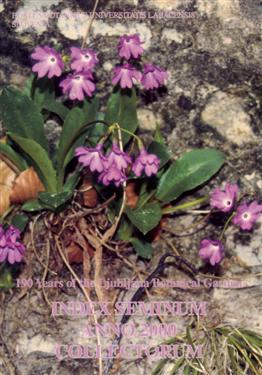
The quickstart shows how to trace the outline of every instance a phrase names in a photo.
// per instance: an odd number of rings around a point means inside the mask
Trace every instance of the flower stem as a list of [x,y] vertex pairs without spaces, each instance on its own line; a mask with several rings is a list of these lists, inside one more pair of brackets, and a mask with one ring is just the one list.
[[118,125],[120,130],[132,136],[133,137],[137,140],[139,149],[143,148],[143,144],[141,140],[138,136],[131,132],[126,129],[122,128]]
[[188,208],[199,204],[204,202],[208,201],[209,197],[210,196],[205,196],[203,197],[202,197],[193,201],[187,202],[183,204],[177,206],[171,207],[167,207],[162,209],[162,214],[170,214],[180,210],[183,210]]
[[233,212],[228,218],[221,233],[219,237],[219,240],[222,240],[223,237],[225,232],[229,225],[233,217],[234,217],[236,213],[234,210]]
[[87,41],[88,36],[90,32],[95,16],[95,14],[99,1],[100,0],[96,0],[94,6],[92,13],[92,16],[90,20],[85,34],[82,41],[81,48],[84,48],[85,44]]
[[[126,185],[127,185],[126,181],[124,181],[122,186],[123,188],[123,193],[121,206],[119,211],[116,217],[114,222],[110,228],[104,233],[101,244],[104,245],[108,240],[112,238],[120,222],[122,215],[123,214],[126,202]],[[121,129],[118,123],[114,123],[115,127],[117,130],[119,146],[120,150],[123,151],[123,145],[121,132],[120,128]]]

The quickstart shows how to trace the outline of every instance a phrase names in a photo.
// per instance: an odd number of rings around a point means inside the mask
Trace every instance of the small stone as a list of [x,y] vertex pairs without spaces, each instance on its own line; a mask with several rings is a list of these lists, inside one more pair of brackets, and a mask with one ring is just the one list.
[[157,123],[162,129],[163,125],[163,121],[162,117],[158,114],[154,114],[153,111],[146,109],[138,109],[138,113],[137,111],[140,128],[140,129],[146,131],[155,131]]
[[179,98],[177,103],[179,107],[187,111],[189,111],[194,108],[194,104],[192,102],[190,98],[184,95],[181,95]]
[[112,63],[108,61],[104,63],[103,66],[104,70],[108,72],[111,71],[112,71],[113,67]]
[[26,80],[27,80],[28,77],[24,76],[20,74],[14,73],[12,73],[10,77],[10,83],[21,88],[23,88]]
[[250,181],[253,180],[256,176],[256,172],[251,173],[253,174],[247,174],[243,177],[248,181]]
[[61,13],[58,19],[57,25],[60,31],[63,35],[69,39],[73,40],[82,39],[85,34],[89,20],[89,16],[82,13],[76,12],[71,11],[68,7],[61,12]]
[[212,0],[214,1],[206,0],[198,0],[198,11],[202,14],[206,14],[210,16],[212,13],[212,16],[217,16],[222,22],[226,22],[235,17],[237,17],[240,8],[238,0],[224,1],[226,0]]
[[126,0],[126,4],[127,3],[134,6],[138,6],[139,4],[138,5],[139,0]]
[[33,338],[28,338],[27,334],[24,332],[19,335],[17,342],[16,349],[17,353],[22,353],[25,355],[27,355],[33,352],[35,352],[54,353],[55,343],[55,341],[50,337],[45,337],[40,334],[38,334],[32,337]]
[[258,187],[258,188],[262,190],[262,180],[258,180],[256,183]]
[[205,123],[215,128],[221,135],[237,145],[240,145],[254,141],[255,137],[250,125],[251,121],[249,114],[243,109],[243,103],[241,99],[232,95],[227,94],[223,92],[216,92],[211,98],[204,109],[201,114],[201,120]]
[[56,121],[49,119],[44,125],[45,132],[47,139],[49,142],[50,149],[51,153],[56,151],[55,150],[60,138],[61,132],[61,128]]
[[167,40],[176,42],[177,44],[181,44],[183,41],[183,34],[178,32],[174,29],[164,29],[162,35],[162,39],[167,39]]

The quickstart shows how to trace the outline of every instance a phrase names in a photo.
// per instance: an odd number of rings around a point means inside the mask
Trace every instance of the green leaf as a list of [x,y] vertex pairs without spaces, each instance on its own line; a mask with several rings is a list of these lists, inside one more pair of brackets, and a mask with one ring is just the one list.
[[235,338],[231,337],[229,337],[228,342],[234,346],[236,347],[239,352],[243,357],[243,360],[247,363],[248,363],[250,367],[254,373],[254,374],[259,375],[259,374],[256,370],[256,369],[253,364],[251,359],[249,357],[245,349],[242,347],[241,346]]
[[40,201],[36,199],[34,200],[30,200],[23,204],[22,209],[23,211],[28,212],[35,212],[43,210],[46,208]]
[[31,75],[27,81],[25,86],[23,92],[33,99],[34,102],[39,109],[40,110],[45,109],[53,113],[57,114],[60,118],[64,120],[66,116],[69,111],[69,109],[60,102],[55,100],[55,89],[54,80],[46,78],[37,79],[35,75]]
[[256,346],[262,348],[262,336],[256,334],[255,332],[243,329],[238,329],[239,333],[244,336],[246,341],[249,341],[251,344]]
[[188,343],[193,347],[194,350],[194,345],[193,340],[191,335],[190,326],[187,326],[186,329],[186,335]]
[[1,269],[0,278],[0,289],[8,290],[14,286],[12,278],[12,275],[9,269],[5,269],[2,271]]
[[173,368],[171,369],[170,374],[171,375],[175,375],[177,374],[177,370],[182,366],[185,360],[185,358],[179,358],[176,362]]
[[59,208],[61,206],[65,203],[72,197],[73,193],[72,191],[62,191],[64,192],[56,193],[58,194],[54,193],[43,192],[39,193],[39,198],[40,202],[44,203],[47,207],[51,207],[55,209]]
[[14,215],[11,221],[11,224],[17,228],[22,232],[23,232],[27,224],[28,224],[29,218],[27,215],[23,214],[18,214]]
[[167,363],[168,361],[168,359],[164,359],[160,360],[157,364],[157,365],[154,369],[152,375],[159,375],[163,372],[162,371]]
[[141,231],[144,235],[157,226],[162,217],[162,213],[160,205],[156,202],[152,202],[147,204],[140,208],[134,209],[130,209],[128,206],[126,209],[126,213],[131,222]]
[[119,239],[123,241],[129,241],[133,231],[133,226],[128,219],[124,218],[122,218],[117,233],[118,240]]
[[3,122],[5,128],[10,132],[15,133],[20,136],[26,138],[31,139],[40,144],[44,149],[48,150],[48,144],[44,132],[44,127],[43,118],[39,110],[34,102],[25,94],[13,87],[4,88],[0,97],[0,116]]
[[154,141],[149,145],[148,152],[157,155],[160,160],[160,167],[158,168],[162,168],[170,159],[170,155],[169,152],[167,148],[164,144]]
[[233,347],[229,346],[227,346],[230,359],[231,365],[231,366],[233,370],[236,375],[241,375],[242,373],[241,368],[238,363],[235,357],[236,353],[235,355],[235,349]]
[[27,168],[27,164],[23,158],[17,153],[16,153],[10,145],[6,144],[0,142],[0,154],[2,154],[8,158],[21,172]]
[[8,135],[13,141],[17,143],[24,152],[29,155],[33,162],[35,168],[47,191],[51,192],[55,192],[57,183],[56,177],[56,173],[54,169],[51,161],[46,151],[37,143],[34,140],[21,137],[16,134],[8,133]]
[[153,249],[150,243],[143,241],[140,240],[136,238],[132,238],[130,241],[134,247],[138,255],[146,259],[151,259],[151,258],[153,254]]
[[44,101],[43,108],[49,111],[50,112],[54,113],[59,116],[62,120],[65,120],[66,116],[68,115],[69,109],[60,102],[59,102],[55,100],[49,100],[45,102]]
[[139,208],[146,204],[155,194],[156,188],[155,183],[152,183],[152,180],[147,178],[143,177],[139,193],[139,198],[136,207]]
[[214,149],[197,149],[186,153],[169,167],[167,171],[161,176],[156,195],[158,199],[165,203],[172,201],[177,198],[183,193],[196,187],[202,184],[211,178],[216,173],[217,173],[223,164],[225,159],[223,154],[219,151]]
[[63,186],[63,190],[66,191],[73,191],[78,183],[80,179],[81,175],[81,171],[80,170],[76,170],[76,172],[70,175],[67,179]]
[[92,119],[96,120],[99,116],[98,115],[98,107],[99,101],[97,97],[95,96],[91,98],[85,98],[83,101],[79,102],[78,103],[76,107],[80,109],[83,113],[84,112],[86,117],[89,117],[91,114],[89,113],[93,111],[91,110],[95,108],[91,107],[95,104],[96,110],[92,115]]
[[44,106],[45,103],[54,101],[55,99],[55,95],[54,80],[45,77],[40,79],[36,79],[33,83],[32,90],[32,98],[34,102],[36,105],[40,110],[41,111]]
[[97,145],[98,142],[101,138],[106,132],[107,131],[107,127],[106,125],[101,123],[96,123],[98,124],[94,124],[91,128],[90,127],[87,133],[87,140],[90,145],[93,146]]
[[140,193],[139,198],[137,204],[137,206],[135,207],[139,208],[143,207],[155,194],[155,190],[154,189],[149,192],[150,191],[145,191],[142,193]]
[[[135,90],[134,88],[128,91],[120,90],[111,94],[107,106],[107,110],[105,116],[105,121],[110,124],[110,125],[114,123],[118,123],[122,128],[134,133],[138,127],[137,108],[137,99]],[[122,133],[122,138],[124,145],[128,142],[131,136],[123,131]]]
[[199,373],[197,369],[193,368],[192,369],[192,375],[198,375]]
[[77,146],[81,145],[84,141],[83,131],[88,127],[91,122],[95,120],[98,108],[98,101],[95,97],[93,100],[87,103],[84,110],[76,107],[67,113],[61,135],[60,140],[57,157],[58,167],[59,169],[66,166],[72,158],[74,154],[74,150]]
[[26,95],[31,99],[33,91],[33,84],[35,80],[35,75],[33,74],[31,74],[27,80],[25,82],[22,92]]
[[158,142],[159,143],[164,145],[165,143],[164,139],[161,133],[160,125],[157,122],[156,126],[156,130],[154,136],[154,141]]

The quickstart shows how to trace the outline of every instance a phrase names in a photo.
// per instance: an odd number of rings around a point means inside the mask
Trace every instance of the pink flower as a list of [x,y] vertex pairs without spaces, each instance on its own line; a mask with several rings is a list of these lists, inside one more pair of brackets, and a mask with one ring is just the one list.
[[51,79],[54,75],[55,76],[59,77],[62,73],[63,67],[64,69],[64,64],[60,55],[56,50],[50,47],[46,46],[42,47],[36,47],[34,51],[31,55],[31,56],[34,60],[38,61],[37,63],[33,65],[32,70],[33,72],[37,72],[38,74],[38,78],[41,78],[47,75],[49,79],[50,77]]
[[62,82],[61,81],[59,86],[62,87],[63,91],[64,94],[68,94],[70,99],[73,100],[77,99],[80,101],[84,100],[84,98],[85,94],[90,97],[92,96],[94,91],[95,91],[95,84],[91,81],[93,78],[92,74],[89,70],[85,72],[79,73],[75,73],[71,75],[68,75]]
[[72,47],[71,50],[71,60],[72,58],[71,68],[77,72],[83,71],[90,70],[98,63],[98,59],[96,54],[93,50],[89,49],[81,49],[76,47]]
[[120,83],[121,88],[132,88],[133,85],[135,80],[140,81],[142,76],[141,72],[140,72],[133,67],[129,64],[125,64],[122,66],[118,66],[113,69],[114,75],[112,82],[115,86],[118,83]]
[[233,218],[233,223],[240,226],[242,230],[251,230],[253,226],[259,217],[262,212],[262,205],[257,204],[257,201],[254,201],[248,205],[245,201],[240,205],[239,205],[237,209],[236,214]]
[[120,150],[117,144],[113,143],[112,149],[106,158],[105,166],[107,170],[112,164],[115,164],[116,168],[120,169],[118,170],[123,170],[127,168],[129,164],[133,163],[132,162],[131,157],[126,153]]
[[223,212],[227,212],[231,211],[234,205],[234,203],[237,198],[238,191],[238,187],[237,184],[232,184],[226,183],[224,191],[218,188],[213,191],[211,195],[210,203],[211,207],[216,208]]
[[140,40],[140,38],[138,34],[135,34],[131,35],[125,35],[121,36],[119,41],[118,48],[119,56],[124,58],[128,60],[132,57],[136,58],[136,59],[141,56],[144,50],[141,46],[143,44]]
[[168,76],[167,72],[158,67],[151,64],[145,64],[144,69],[144,71],[141,82],[145,89],[148,90],[157,88],[163,85]]
[[83,164],[85,166],[89,166],[90,170],[94,173],[96,171],[100,173],[104,171],[104,163],[106,159],[101,151],[103,146],[102,144],[98,144],[95,148],[80,147],[76,148],[75,153],[75,155],[79,157],[78,159],[79,163]]
[[111,183],[114,183],[117,187],[125,181],[127,180],[127,177],[125,175],[122,170],[118,169],[116,165],[115,164],[111,164],[108,169],[104,170],[99,176],[98,180],[107,186]]
[[4,262],[7,259],[10,264],[14,264],[16,262],[21,262],[22,259],[25,251],[25,246],[19,241],[20,239],[20,231],[16,228],[14,226],[10,226],[5,233],[2,226],[0,226],[0,262]]
[[200,244],[200,248],[199,255],[204,261],[207,261],[213,266],[220,263],[224,257],[224,249],[222,244],[219,240],[203,239]]
[[152,175],[157,173],[160,164],[160,160],[159,159],[156,155],[147,153],[146,149],[142,149],[139,155],[135,161],[133,165],[132,170],[134,172],[136,176],[140,177],[144,169],[146,175],[149,177]]

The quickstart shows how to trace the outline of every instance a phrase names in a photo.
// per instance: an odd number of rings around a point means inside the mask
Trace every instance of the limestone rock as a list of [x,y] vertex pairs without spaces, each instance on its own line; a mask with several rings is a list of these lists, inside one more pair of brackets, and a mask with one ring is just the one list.
[[31,353],[31,352],[40,351],[46,353],[54,353],[55,344],[55,340],[49,336],[50,337],[44,337],[43,335],[39,334],[36,335],[31,338],[27,336],[26,332],[22,332],[18,337],[16,349],[18,353],[22,353],[27,355]]
[[201,114],[201,120],[205,123],[213,127],[224,137],[228,140],[239,145],[240,145],[254,141],[254,135],[250,125],[251,121],[249,114],[244,110],[242,100],[237,97],[221,92],[217,92],[210,99]]
[[12,24],[16,32],[20,33],[28,30],[36,32],[37,34],[41,34],[47,30],[49,22],[49,19],[54,17],[54,13],[50,10],[51,6],[59,4],[61,0],[40,0],[36,1],[32,0],[27,0],[23,2],[24,6],[19,8],[16,13]]
[[149,6],[161,9],[165,11],[176,9],[181,6],[182,6],[185,11],[188,4],[189,6],[190,0],[171,0],[173,1],[167,0],[147,0],[147,2],[148,6]]
[[64,8],[61,13],[59,17],[57,23],[58,28],[63,35],[67,38],[73,40],[81,39],[85,34],[85,31],[87,27],[89,20],[89,16],[83,13],[78,12],[74,12],[69,8]]
[[177,44],[181,44],[183,40],[183,34],[178,32],[174,29],[164,29],[162,34],[162,38],[167,40],[176,42]]
[[154,112],[148,109],[139,109],[138,112],[138,118],[141,130],[150,131],[154,131],[156,128],[157,123],[160,127],[160,128],[163,127],[163,121],[162,117],[158,114],[154,114]]
[[262,333],[261,305],[258,301],[260,300],[261,296],[261,286],[256,286],[252,288],[240,289],[220,289],[218,288],[214,289],[213,300],[215,302],[220,306],[222,301],[223,308],[219,311],[222,317],[223,323],[238,327],[243,327]]
[[[151,30],[145,24],[134,22],[123,23],[117,22],[110,24],[103,20],[95,19],[93,23],[92,30],[92,36],[100,36],[98,35],[106,36],[119,36],[124,34],[128,34],[139,33],[141,38],[144,42],[144,48],[148,48],[150,44],[151,36]],[[89,15],[83,13],[71,11],[68,7],[61,12],[57,24],[60,31],[63,35],[69,39],[74,40],[81,39],[85,34],[88,24],[90,20]]]
[[248,267],[251,267],[262,266],[262,250],[261,246],[262,242],[262,229],[261,222],[262,224],[262,220],[261,217],[258,221],[257,226],[258,226],[254,231],[251,238],[250,242],[248,245],[244,244],[237,244],[234,250],[234,252],[238,257],[240,261]]

